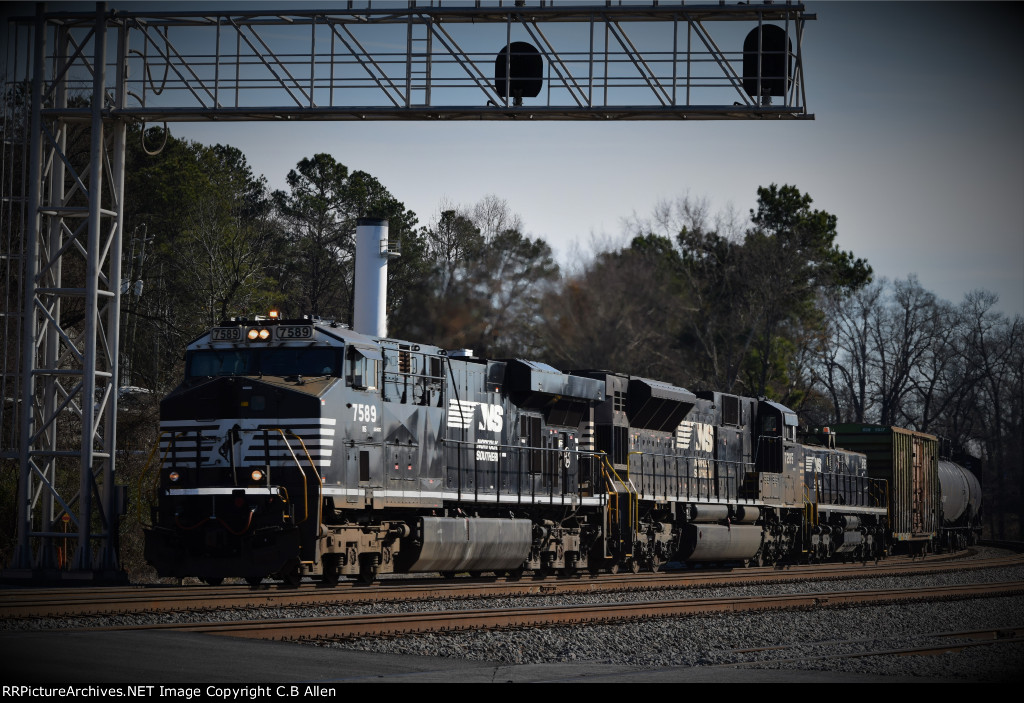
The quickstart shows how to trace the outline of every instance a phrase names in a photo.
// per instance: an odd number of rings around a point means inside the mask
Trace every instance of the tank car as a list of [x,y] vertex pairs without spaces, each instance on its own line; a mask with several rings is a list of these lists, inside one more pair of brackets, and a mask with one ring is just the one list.
[[940,543],[946,549],[961,549],[978,541],[981,534],[981,516],[982,498],[981,485],[972,471],[951,460],[939,458],[937,467],[942,496]]

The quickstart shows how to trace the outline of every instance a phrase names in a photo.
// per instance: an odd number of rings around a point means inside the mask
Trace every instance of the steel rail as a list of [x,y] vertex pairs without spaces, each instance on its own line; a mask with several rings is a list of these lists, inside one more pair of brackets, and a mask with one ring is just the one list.
[[646,591],[714,586],[737,586],[804,581],[843,580],[891,575],[910,575],[1004,567],[1024,564],[1024,554],[973,560],[936,558],[932,560],[860,565],[824,565],[786,569],[766,567],[725,571],[713,570],[662,573],[637,576],[628,575],[550,579],[461,579],[455,582],[430,579],[403,580],[399,583],[383,582],[371,588],[350,581],[330,587],[310,583],[298,588],[276,586],[254,589],[244,586],[151,587],[74,589],[36,589],[0,591],[0,619],[32,617],[58,617],[139,612],[164,612],[267,607],[292,607],[337,604],[404,602],[504,597],[518,597]]
[[[799,663],[820,660],[847,659],[880,656],[940,655],[960,651],[969,647],[984,646],[995,644],[1014,644],[1024,642],[1024,626],[1016,625],[988,629],[957,632],[924,633],[919,635],[903,636],[916,641],[931,639],[965,639],[970,641],[945,644],[934,644],[858,652],[838,652],[827,654],[768,659],[757,659],[709,665],[718,668],[768,666],[783,663]],[[873,641],[868,639],[860,639],[790,644],[758,648],[734,649],[728,653],[743,655],[761,652],[776,652],[794,649],[809,644],[817,647],[826,646],[835,647]]]
[[259,639],[288,640],[340,639],[358,637],[436,633],[462,630],[495,629],[606,623],[717,613],[746,613],[774,610],[808,609],[860,605],[877,605],[926,600],[942,600],[1006,596],[1024,594],[1024,580],[997,583],[919,588],[734,597],[565,606],[549,606],[507,609],[484,609],[341,616],[298,619],[294,618],[196,623],[163,623],[148,625],[90,628],[61,628],[65,631],[125,631],[152,630],[193,632]]

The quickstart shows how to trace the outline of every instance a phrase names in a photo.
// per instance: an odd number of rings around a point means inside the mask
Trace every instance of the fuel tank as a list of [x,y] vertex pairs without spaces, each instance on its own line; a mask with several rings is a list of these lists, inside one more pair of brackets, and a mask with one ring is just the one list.
[[748,559],[753,557],[761,546],[762,530],[761,526],[732,525],[689,524],[682,527],[682,539],[679,559],[687,561],[716,561]]
[[426,516],[420,518],[414,536],[415,541],[419,543],[419,549],[414,545],[408,550],[403,546],[402,555],[410,554],[411,562],[407,564],[408,571],[414,572],[478,570],[482,571],[515,569],[526,561],[532,544],[532,525],[531,520],[487,518],[453,518]]

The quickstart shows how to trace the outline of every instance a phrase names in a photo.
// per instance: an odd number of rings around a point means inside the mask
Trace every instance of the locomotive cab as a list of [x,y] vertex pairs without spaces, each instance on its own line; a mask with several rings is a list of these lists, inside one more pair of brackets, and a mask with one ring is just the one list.
[[755,456],[755,464],[758,472],[773,473],[781,473],[786,469],[793,469],[795,462],[792,447],[796,444],[797,416],[795,412],[783,405],[762,399],[757,403],[757,450]]
[[213,583],[230,574],[256,581],[269,574],[294,574],[301,563],[314,561],[321,514],[320,488],[322,472],[332,453],[334,421],[321,415],[326,396],[341,385],[345,343],[318,330],[313,319],[282,320],[257,318],[253,320],[229,320],[192,342],[186,350],[184,382],[161,402],[160,466],[157,479],[157,502],[150,528],[146,530],[146,557],[162,576],[195,576]]

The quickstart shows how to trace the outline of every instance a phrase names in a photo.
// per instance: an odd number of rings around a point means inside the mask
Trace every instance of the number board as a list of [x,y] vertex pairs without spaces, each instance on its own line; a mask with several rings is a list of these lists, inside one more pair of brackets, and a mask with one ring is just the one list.
[[217,327],[212,329],[211,334],[211,341],[216,342],[220,342],[224,341],[231,342],[236,342],[241,340],[241,329],[238,327]]
[[283,325],[275,327],[275,338],[278,340],[291,340],[312,339],[313,335],[313,327],[309,325]]

